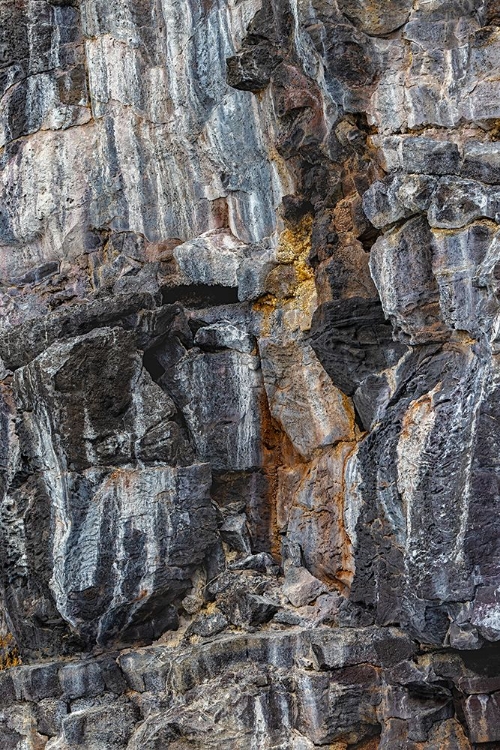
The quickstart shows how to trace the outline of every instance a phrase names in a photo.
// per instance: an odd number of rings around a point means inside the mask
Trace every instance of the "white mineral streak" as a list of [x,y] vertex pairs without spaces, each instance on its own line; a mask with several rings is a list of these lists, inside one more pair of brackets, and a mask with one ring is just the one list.
[[[105,610],[98,614],[99,622],[93,622],[99,640],[107,637],[110,625],[109,618],[115,609],[125,606],[127,610],[127,620],[131,620],[136,609],[143,607],[156,591],[159,578],[168,581],[168,564],[185,564],[194,559],[192,552],[179,554],[185,535],[197,532],[197,513],[204,502],[209,483],[209,474],[199,466],[184,471],[166,467],[114,471],[100,484],[98,476],[88,472],[87,479],[94,488],[85,517],[77,522],[76,509],[71,507],[74,488],[66,484],[68,476],[46,471],[44,477],[52,497],[60,491],[61,503],[54,503],[54,523],[59,532],[54,539],[54,565],[51,586],[54,591],[58,608],[68,622],[77,628],[83,625],[82,615],[75,614],[75,601],[85,600],[86,592],[99,587],[104,552],[112,563],[106,574],[110,599]],[[128,544],[134,536],[142,538],[144,543],[140,558],[135,560],[132,570]],[[112,508],[115,533],[110,533],[108,525]],[[186,509],[181,508],[184,500],[189,503]]]
[[362,478],[357,453],[356,447],[347,460],[345,467],[345,489],[343,515],[344,527],[351,544],[352,549],[355,549],[357,545],[357,525],[360,513],[363,503],[363,498],[361,490]]
[[184,415],[201,459],[214,461],[214,468],[237,471],[259,466],[261,461],[260,424],[261,403],[263,386],[258,358],[252,355],[230,350],[212,354],[191,350],[179,364],[176,373],[177,386],[187,403],[183,410]]
[[457,498],[457,506],[459,525],[453,549],[450,556],[458,563],[463,563],[465,555],[465,542],[469,525],[472,520],[470,516],[470,505],[473,491],[472,484],[474,465],[479,419],[483,403],[490,394],[496,394],[500,381],[500,373],[497,361],[493,359],[491,368],[485,368],[479,371],[473,383],[472,391],[469,395],[467,404],[470,415],[470,423],[464,437],[464,445],[463,452],[465,459],[465,475],[462,492]]
[[[50,104],[54,98],[34,88],[36,81],[29,79],[28,111],[37,112],[35,102],[41,99],[52,114],[53,124],[28,125],[29,133],[41,129],[24,145],[22,159],[11,160],[3,176],[3,204],[7,195],[16,195],[15,211],[6,203],[9,234],[2,233],[2,276],[17,275],[48,260],[71,259],[85,247],[85,235],[92,226],[137,232],[152,241],[176,238],[188,240],[214,228],[211,201],[226,197],[231,231],[242,242],[258,242],[275,231],[275,211],[283,193],[278,175],[266,152],[266,126],[254,95],[229,88],[225,81],[225,58],[234,52],[233,39],[241,37],[241,24],[255,12],[257,2],[229,6],[218,0],[204,16],[196,6],[169,0],[159,3],[150,29],[138,29],[132,11],[133,2],[111,3],[105,11],[101,2],[86,0],[81,8],[90,101],[93,119],[85,126],[54,133],[53,128],[60,128],[61,111]],[[154,35],[155,43],[146,50],[140,35],[144,32]],[[72,120],[71,125],[80,125],[91,117],[87,108],[84,120]],[[47,77],[47,85],[53,86],[53,78]]]
[[[159,540],[155,530],[161,526],[164,539],[170,539],[173,531],[170,517],[175,491],[176,470],[167,467],[139,471],[118,471],[98,486],[89,506],[88,512],[79,530],[77,544],[73,543],[71,550],[65,547],[65,539],[61,539],[59,565],[55,567],[52,585],[57,594],[58,607],[68,621],[75,625],[81,624],[72,614],[68,594],[71,598],[99,585],[98,573],[103,549],[108,544],[105,520],[111,506],[117,518],[116,536],[113,540],[113,563],[109,575],[114,584],[109,609],[112,610],[124,604],[130,605],[130,578],[127,574],[129,559],[125,535],[137,534],[143,536],[145,544],[140,574],[133,582],[133,590],[136,596],[141,595],[139,606],[145,603],[154,591],[155,578],[163,563]],[[68,590],[69,576],[66,567],[68,560],[72,561],[70,590]],[[63,514],[55,521],[64,523]],[[163,507],[166,512],[160,516],[159,511]],[[168,546],[163,552],[168,557]],[[134,606],[129,611],[132,617]]]
[[263,5],[263,0],[229,0],[227,4],[229,19],[228,23],[233,43],[233,48],[238,49],[241,47],[241,43],[247,32],[247,28],[252,20]]
[[[2,245],[1,262],[2,277],[15,276],[46,261],[65,258],[70,261],[81,252],[85,230],[85,204],[89,189],[81,174],[88,169],[87,175],[95,176],[87,155],[96,152],[97,147],[94,129],[85,127],[61,133],[46,132],[33,135],[28,146],[23,150],[23,160],[10,160],[3,175],[4,190],[16,197],[16,209],[6,215],[10,228],[7,244]],[[58,178],[64,173],[63,182]]]
[[418,491],[420,476],[427,468],[426,460],[422,460],[436,417],[433,402],[434,392],[430,392],[419,399],[411,402],[403,420],[402,429],[397,446],[397,455],[398,459],[397,472],[398,489],[401,494],[403,505],[403,512],[406,517],[406,554],[416,556],[417,552],[410,549],[413,541],[413,503],[414,495]]

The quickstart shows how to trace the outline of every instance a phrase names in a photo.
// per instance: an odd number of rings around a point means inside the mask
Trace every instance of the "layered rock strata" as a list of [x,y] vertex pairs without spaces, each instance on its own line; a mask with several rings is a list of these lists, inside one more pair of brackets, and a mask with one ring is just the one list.
[[0,749],[27,750],[170,748],[456,750],[500,746],[500,594],[498,301],[500,188],[499,102],[500,16],[494,0],[297,0],[20,0],[0,0],[0,492]]

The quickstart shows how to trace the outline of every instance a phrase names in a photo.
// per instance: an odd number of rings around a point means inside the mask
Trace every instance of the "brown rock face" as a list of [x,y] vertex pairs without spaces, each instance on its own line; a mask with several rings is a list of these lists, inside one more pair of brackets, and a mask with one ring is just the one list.
[[500,189],[499,104],[500,16],[495,1],[382,0],[0,0],[0,750],[314,750],[481,750],[500,746],[500,376],[499,369]]

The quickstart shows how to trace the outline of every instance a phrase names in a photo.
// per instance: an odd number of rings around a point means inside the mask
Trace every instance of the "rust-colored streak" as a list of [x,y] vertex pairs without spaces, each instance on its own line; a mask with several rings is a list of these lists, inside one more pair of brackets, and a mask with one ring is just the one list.
[[279,471],[284,467],[300,466],[305,470],[303,462],[299,455],[295,450],[286,434],[282,431],[271,415],[266,395],[264,392],[260,402],[261,431],[262,439],[262,460],[263,470],[266,480],[266,492],[263,502],[263,506],[258,514],[253,513],[254,537],[266,542],[269,551],[276,560],[281,560],[281,531],[278,521],[277,501],[279,482]]
[[12,635],[8,634],[0,638],[0,671],[13,667],[21,665],[22,663],[21,657],[16,643]]

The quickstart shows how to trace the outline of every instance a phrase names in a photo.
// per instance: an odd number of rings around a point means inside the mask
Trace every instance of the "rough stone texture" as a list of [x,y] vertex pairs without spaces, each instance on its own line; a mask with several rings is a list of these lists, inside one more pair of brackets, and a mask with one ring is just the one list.
[[500,13],[495,0],[185,0],[0,0],[0,750],[180,750],[210,748],[233,750],[472,750],[500,745],[500,406],[499,334],[500,220]]
[[[418,750],[424,743],[433,748],[471,748],[466,727],[479,745],[488,730],[488,737],[497,736],[498,720],[497,696],[477,693],[492,683],[477,660],[455,654],[449,659],[441,654],[415,655],[413,643],[396,628],[366,627],[334,630],[322,627],[312,631],[301,628],[222,637],[202,645],[185,642],[175,647],[157,646],[89,661],[51,662],[37,668],[37,689],[33,689],[33,667],[15,668],[2,677],[9,677],[12,685],[11,699],[7,700],[5,680],[0,681],[5,704],[1,714],[4,747],[39,746],[60,750],[72,748],[139,748],[218,747],[244,749],[251,747],[308,749],[318,746],[346,747],[360,743],[362,747],[402,747]],[[454,716],[454,690],[464,696],[465,727]],[[39,694],[50,690],[52,697],[39,700]],[[82,701],[82,690],[88,697]]]

